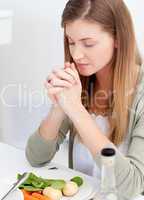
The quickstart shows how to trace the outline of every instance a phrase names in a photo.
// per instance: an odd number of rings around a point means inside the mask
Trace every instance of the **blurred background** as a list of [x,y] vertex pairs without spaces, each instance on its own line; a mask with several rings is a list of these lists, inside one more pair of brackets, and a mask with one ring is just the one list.
[[[50,2],[46,0],[41,1],[39,0],[0,0],[0,11],[9,10],[13,12],[12,21],[12,41],[6,44],[0,45],[0,141],[10,144],[20,149],[24,149],[28,138],[36,129],[42,119],[47,113],[50,107],[51,103],[47,98],[46,92],[43,85],[45,79],[50,71],[54,68],[62,66],[64,61],[63,56],[63,31],[60,25],[62,11],[67,0],[54,0]],[[144,59],[144,28],[143,24],[144,18],[144,14],[143,10],[144,6],[144,2],[140,0],[125,0],[126,3],[131,13],[133,19],[138,45],[141,53]],[[1,17],[0,21],[4,19]]]

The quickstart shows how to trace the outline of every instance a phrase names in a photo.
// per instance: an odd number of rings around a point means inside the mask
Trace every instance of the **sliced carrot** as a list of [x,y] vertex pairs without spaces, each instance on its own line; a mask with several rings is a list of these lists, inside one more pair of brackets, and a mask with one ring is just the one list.
[[33,195],[31,196],[35,197],[40,200],[53,200],[51,199],[50,198],[38,193],[35,192],[31,194]]
[[28,192],[24,190],[22,190],[24,196],[24,200],[39,200],[39,199],[33,196]]
[[31,192],[34,193],[42,194],[42,191],[34,191],[36,192]]
[[21,189],[21,191],[25,194],[32,194],[32,192],[24,190],[25,189]]

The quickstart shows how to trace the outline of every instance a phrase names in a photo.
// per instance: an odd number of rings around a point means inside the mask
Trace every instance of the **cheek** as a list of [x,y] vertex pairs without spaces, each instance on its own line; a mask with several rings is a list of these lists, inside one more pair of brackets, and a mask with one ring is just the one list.
[[114,45],[112,44],[110,44],[106,46],[97,46],[91,54],[91,61],[92,63],[97,65],[98,66],[104,66],[110,62],[112,58],[114,51]]

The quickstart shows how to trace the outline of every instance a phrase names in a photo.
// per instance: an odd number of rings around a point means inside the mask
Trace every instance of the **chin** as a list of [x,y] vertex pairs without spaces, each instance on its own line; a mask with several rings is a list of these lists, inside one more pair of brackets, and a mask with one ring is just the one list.
[[87,77],[97,73],[99,71],[104,67],[96,67],[98,68],[93,67],[85,68],[81,68],[77,67],[77,69],[80,75],[85,76]]
[[85,72],[79,71],[79,73],[80,75],[88,77],[96,73],[94,72]]

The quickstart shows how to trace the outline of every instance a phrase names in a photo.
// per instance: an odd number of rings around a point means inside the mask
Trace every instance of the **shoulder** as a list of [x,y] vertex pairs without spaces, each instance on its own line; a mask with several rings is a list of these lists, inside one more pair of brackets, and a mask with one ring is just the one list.
[[144,112],[144,63],[140,66],[139,73],[138,81],[136,87],[135,89],[134,87],[135,95],[133,103],[133,106],[134,112],[138,114],[138,113],[143,112]]
[[133,102],[131,108],[129,110],[129,115],[130,113],[129,120],[129,129],[128,127],[129,133],[132,133],[135,128],[135,127],[140,126],[141,126],[142,123],[144,123],[143,119],[144,117],[144,65],[141,65],[139,69],[139,75],[137,84],[135,88],[134,89],[134,94],[135,92]]

